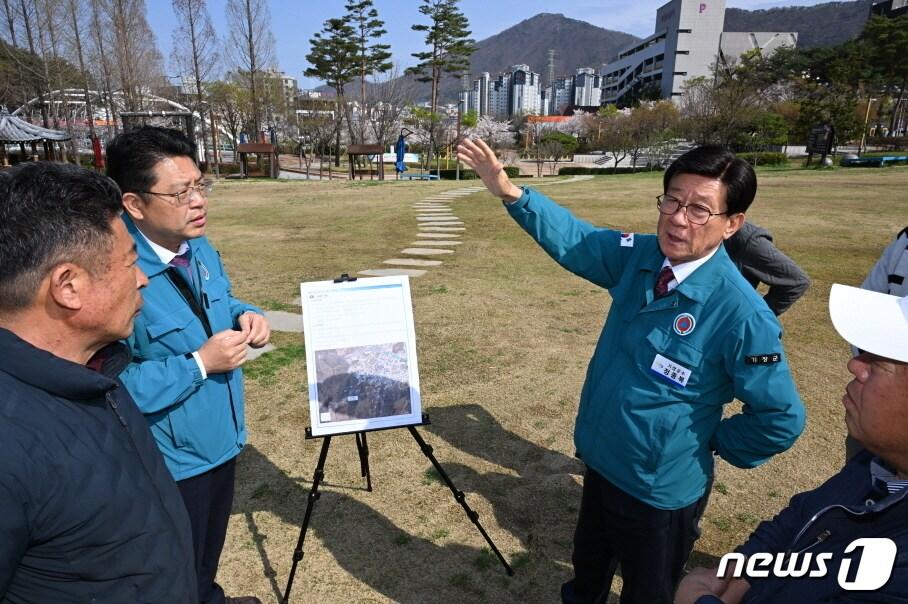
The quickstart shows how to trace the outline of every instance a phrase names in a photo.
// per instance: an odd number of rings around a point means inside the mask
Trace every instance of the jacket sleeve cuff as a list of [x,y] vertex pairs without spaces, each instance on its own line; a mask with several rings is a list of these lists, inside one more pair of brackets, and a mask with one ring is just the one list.
[[700,597],[696,600],[694,604],[723,604],[723,601],[719,598],[713,595],[705,595]]
[[185,368],[192,374],[194,388],[198,388],[207,377],[207,373],[204,368],[203,364],[197,352],[183,354]]
[[523,209],[529,201],[530,197],[530,188],[525,186],[521,186],[522,194],[518,199],[512,202],[507,202],[502,200],[502,203],[509,212],[513,212],[515,210]]
[[198,368],[201,375],[201,380],[204,381],[207,377],[207,373],[202,360],[198,351],[193,351],[191,354],[196,363]]

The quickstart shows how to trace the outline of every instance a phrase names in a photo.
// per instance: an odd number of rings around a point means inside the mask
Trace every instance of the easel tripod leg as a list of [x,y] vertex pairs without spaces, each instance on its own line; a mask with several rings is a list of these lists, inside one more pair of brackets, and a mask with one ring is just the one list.
[[355,436],[356,440],[356,444],[359,456],[361,469],[361,476],[365,478],[367,483],[367,491],[372,492],[371,476],[369,462],[369,452],[366,433],[364,432],[357,432]]
[[321,483],[324,477],[324,467],[329,447],[331,440],[331,436],[325,436],[314,474],[311,488],[307,500],[307,505],[297,544],[293,554],[293,560],[292,565],[282,601],[282,604],[288,604],[291,590],[298,564],[302,559],[304,555],[303,546],[315,501],[321,496],[318,490]]
[[509,576],[513,576],[514,572],[495,544],[480,523],[478,513],[471,509],[466,502],[464,493],[456,488],[452,481],[440,464],[434,456],[432,447],[426,443],[414,426],[408,426],[409,431],[418,444],[422,452],[430,461],[445,483],[453,494],[455,499],[461,506],[464,510],[467,516],[477,528],[493,552],[504,567]]

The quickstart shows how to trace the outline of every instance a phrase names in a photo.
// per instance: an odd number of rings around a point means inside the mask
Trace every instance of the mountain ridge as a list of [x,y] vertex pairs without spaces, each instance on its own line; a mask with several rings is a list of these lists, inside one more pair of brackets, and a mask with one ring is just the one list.
[[[487,71],[493,78],[513,65],[526,64],[546,80],[549,48],[556,51],[555,77],[573,74],[579,67],[592,67],[598,71],[602,64],[614,59],[619,51],[642,39],[631,34],[601,27],[557,13],[539,13],[478,42],[470,61],[470,81]],[[798,31],[798,48],[838,45],[859,35],[874,0],[856,0],[848,2],[829,2],[807,7],[797,6],[755,10],[726,8],[724,31]],[[461,87],[460,78],[445,76],[440,83],[439,98],[442,103],[455,102]],[[431,84],[416,82],[414,76],[401,76],[411,81],[416,101],[429,100]],[[322,85],[318,90],[332,90]]]

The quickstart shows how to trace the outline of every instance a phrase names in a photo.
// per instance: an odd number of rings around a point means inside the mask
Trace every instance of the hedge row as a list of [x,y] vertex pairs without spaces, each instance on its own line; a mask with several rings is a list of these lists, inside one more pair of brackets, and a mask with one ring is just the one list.
[[[440,178],[441,180],[456,180],[457,169],[444,169],[437,172]],[[464,168],[460,170],[460,176],[461,180],[470,180],[477,179],[478,177],[473,170]],[[515,178],[519,176],[519,168],[514,166],[509,166],[504,168],[504,170],[508,177]],[[431,173],[435,174],[436,172],[432,171]]]
[[746,153],[736,153],[737,157],[746,161],[752,165],[763,166],[776,166],[788,164],[788,158],[785,153],[777,152],[748,152]]
[[561,167],[558,172],[559,175],[595,175],[618,174],[622,174],[638,172],[650,171],[649,167],[639,166],[635,168],[627,167],[609,168]]
[[879,137],[876,136],[867,138],[867,146],[882,147],[887,148],[892,151],[908,149],[908,136],[894,137]]

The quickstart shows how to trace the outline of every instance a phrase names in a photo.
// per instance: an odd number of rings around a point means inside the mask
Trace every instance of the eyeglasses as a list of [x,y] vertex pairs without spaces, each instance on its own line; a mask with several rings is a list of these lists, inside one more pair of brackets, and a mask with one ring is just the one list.
[[163,193],[151,191],[137,191],[137,193],[141,193],[155,195],[162,197],[168,198],[173,206],[178,207],[187,205],[190,201],[192,193],[195,193],[201,197],[207,199],[208,194],[212,191],[214,185],[213,181],[205,180],[194,186],[190,186],[185,190],[175,193]]
[[666,215],[673,215],[680,209],[684,209],[687,219],[691,224],[700,225],[704,225],[714,216],[727,214],[727,211],[715,213],[708,207],[700,204],[683,204],[677,199],[665,194],[657,195],[657,207],[660,213]]

